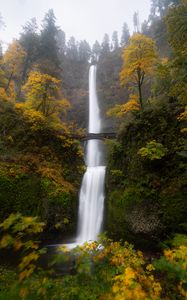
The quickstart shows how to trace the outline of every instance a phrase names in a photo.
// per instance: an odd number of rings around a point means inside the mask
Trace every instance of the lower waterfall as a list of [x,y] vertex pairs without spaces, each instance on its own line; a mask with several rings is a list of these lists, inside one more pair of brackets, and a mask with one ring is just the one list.
[[98,235],[101,229],[103,219],[104,205],[104,187],[105,167],[101,166],[95,167],[87,167],[87,170],[84,176],[80,193],[79,208],[79,217],[78,232],[77,243],[81,244],[87,241],[93,240],[91,241],[97,240]]

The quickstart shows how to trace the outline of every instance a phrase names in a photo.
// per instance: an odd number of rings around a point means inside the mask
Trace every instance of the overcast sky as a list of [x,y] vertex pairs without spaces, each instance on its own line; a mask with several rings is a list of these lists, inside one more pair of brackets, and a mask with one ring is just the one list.
[[139,11],[140,22],[143,22],[148,16],[150,9],[150,0],[0,0],[0,11],[6,25],[5,29],[0,31],[0,39],[4,41],[5,45],[10,42],[14,38],[18,38],[23,26],[31,18],[36,17],[39,25],[48,9],[53,8],[57,19],[57,23],[66,34],[67,38],[73,36],[78,40],[85,39],[92,45],[97,38],[101,43],[104,33],[111,35],[114,30],[118,31],[120,37],[123,23],[126,22],[132,31],[133,25],[132,18],[134,11]]

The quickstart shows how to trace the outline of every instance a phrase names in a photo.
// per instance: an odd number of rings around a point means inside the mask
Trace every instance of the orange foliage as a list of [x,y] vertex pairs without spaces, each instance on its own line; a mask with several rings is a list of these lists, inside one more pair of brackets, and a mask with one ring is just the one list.
[[120,105],[116,105],[112,108],[108,110],[107,115],[110,116],[114,116],[118,118],[120,118],[124,116],[126,114],[133,111],[137,111],[140,110],[140,105],[137,99],[137,96],[135,95],[130,95],[130,99],[127,103]]

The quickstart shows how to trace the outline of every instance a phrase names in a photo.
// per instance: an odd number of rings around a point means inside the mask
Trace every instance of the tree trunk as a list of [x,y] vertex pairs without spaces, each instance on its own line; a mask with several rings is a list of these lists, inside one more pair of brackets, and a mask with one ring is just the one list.
[[18,99],[20,97],[21,93],[22,86],[25,80],[28,68],[28,64],[29,60],[28,54],[24,65],[23,72],[21,78],[20,85],[19,83],[18,91],[16,97]]
[[141,109],[143,109],[143,105],[142,94],[142,89],[140,81],[139,80],[138,85],[139,98]]
[[7,87],[6,85],[5,92],[9,91],[8,90],[13,76],[13,70],[8,80]]
[[144,73],[143,71],[141,75],[141,70],[139,67],[137,70],[138,81],[137,79],[138,86],[139,100],[141,108],[142,109],[143,109],[143,105],[142,92],[142,86],[144,79]]

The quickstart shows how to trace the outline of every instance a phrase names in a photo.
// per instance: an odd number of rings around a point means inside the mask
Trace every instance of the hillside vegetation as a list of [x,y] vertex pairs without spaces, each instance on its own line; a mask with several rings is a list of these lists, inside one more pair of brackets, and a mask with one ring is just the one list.
[[[91,49],[86,40],[77,42],[73,36],[67,42],[65,32],[56,25],[56,20],[53,10],[48,10],[39,29],[34,18],[25,24],[19,38],[11,43],[5,52],[0,54],[0,252],[0,300],[32,299],[66,300],[146,300],[176,300],[187,299],[187,196],[186,192],[187,174],[187,29],[187,4],[185,0],[152,0],[149,19],[140,26],[137,13],[134,14],[134,33],[130,35],[128,25],[124,23],[120,42],[116,30],[110,38],[106,33],[101,44],[96,41]],[[47,237],[51,236],[55,242],[58,233],[62,242],[63,237],[75,234],[77,221],[78,193],[85,168],[84,155],[84,146],[81,140],[87,127],[88,119],[88,75],[89,65],[97,63],[97,88],[103,120],[103,132],[116,132],[116,139],[105,141],[107,153],[105,232],[98,241],[88,243],[69,252],[66,247],[61,246],[51,261],[42,268],[42,259],[46,260],[47,249],[43,248],[40,242],[48,243]],[[9,255],[8,262],[1,260]],[[62,268],[63,263],[63,274],[58,273]],[[0,26],[4,26],[1,17]],[[12,266],[10,258],[15,260]]]

